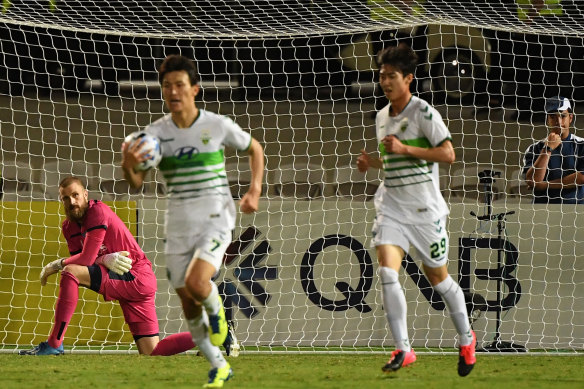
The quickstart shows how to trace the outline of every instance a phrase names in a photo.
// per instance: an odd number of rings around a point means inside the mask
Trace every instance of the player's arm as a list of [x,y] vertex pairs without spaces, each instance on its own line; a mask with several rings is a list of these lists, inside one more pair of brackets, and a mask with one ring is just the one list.
[[63,258],[55,260],[46,265],[42,270],[40,276],[41,285],[43,286],[47,283],[47,278],[53,274],[57,273],[67,265],[71,264],[75,264],[89,266],[94,262],[105,236],[106,228],[99,228],[87,232],[82,250],[78,253],[68,258]]
[[387,135],[381,141],[387,153],[391,153],[403,155],[430,162],[451,164],[455,162],[456,157],[449,132],[439,113],[432,109],[430,115],[425,115],[426,110],[417,112],[420,129],[425,136],[430,142],[430,147],[421,146],[416,146],[404,143],[395,135]]
[[63,265],[74,264],[85,266],[90,266],[95,263],[104,265],[109,269],[120,275],[124,274],[130,270],[132,261],[128,251],[123,251],[97,256],[105,238],[106,230],[106,225],[101,225],[88,230],[86,234],[83,249],[81,252],[68,258],[63,261]]
[[97,226],[88,230],[85,236],[83,248],[81,252],[65,259],[63,265],[75,264],[85,266],[91,266],[95,261],[97,257],[104,240],[106,232],[106,225],[102,226]]
[[[105,265],[110,270],[120,275],[127,273],[132,267],[132,261],[129,257],[129,252],[125,251],[117,252],[103,255],[95,259],[102,244],[97,242],[103,242],[103,238],[101,233],[93,233],[88,232],[85,241],[86,241],[82,251],[68,258],[62,258],[51,262],[44,267],[40,276],[42,287],[46,284],[47,278],[51,275],[57,273],[67,265],[74,264],[85,266],[89,266],[94,263]],[[103,229],[103,236],[105,235],[105,229]]]
[[146,171],[135,171],[134,166],[146,160],[146,156],[150,150],[142,150],[143,145],[139,142],[135,142],[131,147],[128,143],[124,142],[122,145],[122,158],[121,167],[124,173],[124,177],[131,187],[136,188],[140,188],[143,184]]
[[356,161],[357,167],[360,172],[366,172],[369,168],[382,169],[384,164],[380,158],[373,157],[368,154],[365,149],[362,149],[360,154]]
[[240,201],[240,209],[245,213],[251,213],[257,211],[259,204],[259,198],[261,194],[264,169],[264,154],[263,149],[259,142],[253,138],[251,138],[251,143],[248,152],[251,174],[251,181],[249,189]]
[[439,163],[442,162],[452,164],[456,158],[454,150],[451,141],[447,139],[437,146],[428,148],[413,146],[404,144],[395,135],[389,135],[382,139],[382,142],[387,152],[409,156],[426,161]]
[[[87,229],[82,245],[78,238],[72,239],[68,232],[62,231],[67,241],[71,256],[63,261],[63,265],[74,264],[84,266],[90,266],[94,264],[100,264],[120,275],[129,271],[132,267],[132,260],[129,256],[129,251],[122,251],[106,254],[98,257],[99,252],[103,246],[108,226],[110,225],[108,218],[104,216],[103,210],[97,210],[90,215],[86,216],[86,223],[92,226]],[[80,231],[74,235],[79,236],[81,231]]]

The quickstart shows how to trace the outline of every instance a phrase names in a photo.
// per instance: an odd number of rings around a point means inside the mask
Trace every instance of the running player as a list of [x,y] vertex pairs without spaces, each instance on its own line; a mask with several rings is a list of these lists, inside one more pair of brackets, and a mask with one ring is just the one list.
[[406,302],[398,274],[403,259],[412,244],[422,258],[424,272],[434,289],[446,303],[452,320],[459,335],[460,346],[458,372],[462,376],[468,375],[474,366],[476,337],[470,326],[462,290],[447,272],[447,262],[449,239],[446,229],[446,220],[449,210],[439,190],[438,162],[453,163],[455,158],[450,134],[438,112],[426,102],[411,94],[410,88],[418,58],[412,49],[404,44],[381,51],[377,58],[379,69],[379,83],[390,103],[378,112],[376,119],[376,129],[381,158],[373,158],[363,149],[357,160],[357,167],[362,173],[371,167],[384,170],[384,181],[377,190],[374,200],[376,216],[372,232],[372,244],[376,249],[379,265],[378,272],[381,280],[383,305],[396,348],[387,364],[382,369],[386,372],[395,371],[414,362],[416,355],[410,344],[407,327]]
[[[159,69],[159,80],[161,84],[163,98],[170,113],[146,127],[145,131],[158,137],[161,141],[162,159],[158,167],[164,176],[169,194],[169,205],[166,217],[166,259],[170,281],[181,300],[184,314],[195,343],[211,365],[208,382],[204,387],[221,387],[233,374],[230,366],[216,347],[223,343],[227,335],[228,329],[222,302],[212,278],[220,268],[225,251],[231,241],[231,235],[235,225],[236,211],[226,176],[224,161],[224,145],[248,152],[252,177],[249,190],[240,200],[240,209],[245,213],[255,212],[258,208],[264,167],[263,150],[260,144],[229,118],[198,108],[195,101],[200,89],[196,65],[188,58],[173,54],[164,60]],[[134,171],[134,166],[143,161],[149,150],[143,150],[138,141],[130,147],[127,143],[122,146],[122,167],[126,179],[132,187],[140,187],[143,183],[146,171]]]

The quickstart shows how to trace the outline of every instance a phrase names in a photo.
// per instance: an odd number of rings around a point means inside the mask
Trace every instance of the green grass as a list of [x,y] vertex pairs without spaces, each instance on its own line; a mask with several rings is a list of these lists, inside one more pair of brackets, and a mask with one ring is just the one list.
[[[225,384],[225,388],[422,388],[489,388],[584,388],[583,356],[495,355],[478,355],[478,362],[472,373],[463,379],[456,372],[457,355],[418,355],[418,360],[412,367],[404,368],[394,374],[383,374],[380,369],[387,357],[379,354],[324,354],[316,355],[294,354],[281,354],[267,355],[249,354],[229,359],[235,373],[234,378]],[[191,355],[181,355],[170,357],[147,357],[136,355],[91,355],[69,354],[59,357],[37,357],[0,354],[0,389],[31,387],[35,389],[46,388],[144,388],[196,388],[205,383],[208,365],[204,358]]]

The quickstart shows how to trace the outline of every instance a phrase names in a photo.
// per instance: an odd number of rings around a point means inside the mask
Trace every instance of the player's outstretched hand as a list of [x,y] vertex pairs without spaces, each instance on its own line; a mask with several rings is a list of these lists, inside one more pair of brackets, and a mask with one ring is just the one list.
[[63,267],[62,263],[64,259],[58,259],[51,262],[45,266],[42,270],[40,274],[40,281],[42,286],[46,285],[47,279],[50,275],[51,275],[59,272]]
[[122,251],[103,255],[97,258],[96,263],[101,264],[105,266],[110,270],[117,274],[122,275],[128,272],[132,267],[132,259],[128,257],[130,253],[126,251]]
[[357,162],[356,162],[358,170],[361,172],[366,172],[370,166],[370,157],[364,148],[363,150],[362,148],[361,153],[357,159]]

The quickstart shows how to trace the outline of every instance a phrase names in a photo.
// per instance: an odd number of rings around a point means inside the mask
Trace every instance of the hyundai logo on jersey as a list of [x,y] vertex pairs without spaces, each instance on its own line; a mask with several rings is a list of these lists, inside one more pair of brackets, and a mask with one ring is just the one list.
[[192,146],[185,146],[175,151],[174,155],[179,159],[191,159],[195,156],[199,154],[199,151],[196,147]]

